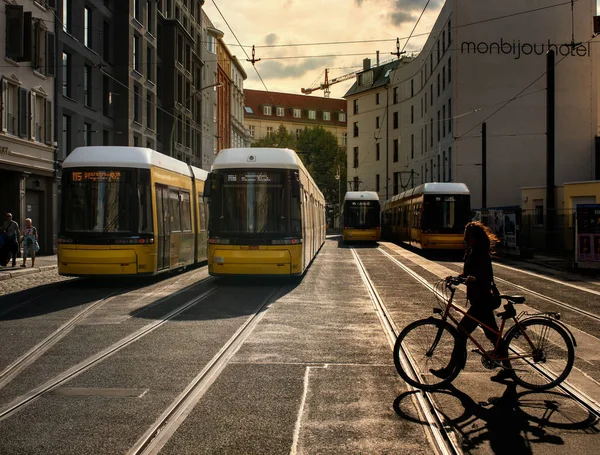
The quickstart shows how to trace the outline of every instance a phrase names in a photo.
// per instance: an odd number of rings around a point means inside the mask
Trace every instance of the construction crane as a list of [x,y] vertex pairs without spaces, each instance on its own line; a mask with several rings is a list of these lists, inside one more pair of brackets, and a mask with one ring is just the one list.
[[304,94],[310,94],[317,90],[324,90],[324,95],[327,99],[330,95],[330,91],[329,87],[334,84],[348,80],[354,78],[360,71],[349,73],[335,78],[329,81],[328,74],[328,70],[326,67],[325,72],[324,82],[309,88],[301,88],[301,92]]

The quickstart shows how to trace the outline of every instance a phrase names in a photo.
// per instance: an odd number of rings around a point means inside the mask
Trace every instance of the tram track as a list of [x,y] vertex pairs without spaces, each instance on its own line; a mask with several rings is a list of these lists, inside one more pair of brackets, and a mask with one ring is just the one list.
[[[148,324],[117,342],[101,351],[77,364],[39,386],[22,395],[0,409],[0,421],[4,420],[34,401],[38,398],[63,384],[89,369],[100,362],[110,357],[122,349],[143,338],[183,312],[209,297],[220,289],[217,285],[195,297],[180,305],[156,321]],[[189,291],[191,287],[187,287],[163,298],[170,299],[183,292]],[[213,277],[209,277],[194,285],[204,284],[214,279]]]
[[157,454],[172,437],[194,407],[228,364],[231,359],[250,335],[266,313],[267,308],[281,291],[281,287],[272,290],[262,301],[255,310],[237,330],[185,389],[171,404],[127,453],[127,455],[144,455]]
[[[463,454],[458,446],[454,435],[446,429],[444,422],[444,418],[437,409],[436,403],[430,393],[415,388],[407,384],[410,390],[414,392],[419,411],[428,424],[428,430],[430,434],[432,443],[437,453],[444,455],[457,454]],[[399,330],[395,324],[391,315],[378,293],[376,288],[360,258],[352,246],[351,250],[363,281],[383,328],[391,348],[393,349]],[[404,355],[410,369],[416,372],[416,368],[411,360],[410,353],[405,352]]]
[[[568,382],[569,381],[565,381],[555,388],[564,393],[576,402],[580,406],[596,418],[600,420],[600,403],[590,397],[582,391]],[[377,249],[395,264],[428,289],[434,294],[437,292],[434,287],[412,269],[403,264],[389,253],[380,248]],[[546,371],[539,369],[540,374],[545,375],[550,374]]]

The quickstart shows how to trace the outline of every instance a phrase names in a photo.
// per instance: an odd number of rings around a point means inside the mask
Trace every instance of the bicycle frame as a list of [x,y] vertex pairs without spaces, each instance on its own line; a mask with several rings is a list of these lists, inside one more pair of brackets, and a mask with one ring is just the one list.
[[[438,311],[442,316],[442,321],[446,322],[449,317],[453,321],[458,330],[460,330],[458,319],[451,314],[452,309],[458,312],[477,323],[479,327],[483,327],[488,331],[495,334],[497,336],[491,356],[484,348],[470,333],[463,332],[477,347],[480,354],[493,361],[504,361],[520,359],[531,357],[531,353],[527,354],[504,357],[497,356],[499,350],[500,342],[502,341],[505,324],[507,319],[511,318],[518,327],[532,350],[535,348],[533,343],[520,323],[512,306],[510,308],[512,314],[506,314],[502,316],[501,324],[498,331],[488,326],[472,316],[468,314],[466,310],[459,306],[453,303],[453,300],[456,289],[453,285],[448,285],[451,292],[450,298],[448,300],[445,310]],[[437,345],[441,336],[441,329],[428,352],[431,353]]]

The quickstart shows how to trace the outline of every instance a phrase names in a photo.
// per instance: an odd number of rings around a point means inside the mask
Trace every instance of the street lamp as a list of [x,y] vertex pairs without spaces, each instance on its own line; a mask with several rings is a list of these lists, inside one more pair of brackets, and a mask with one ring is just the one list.
[[[198,90],[194,91],[192,94],[187,97],[183,103],[183,105],[187,105],[188,101],[199,93],[207,89],[212,88],[222,87],[223,83],[218,82],[218,83],[213,84],[203,87]],[[171,130],[169,139],[170,149],[170,156],[174,157],[173,156],[174,148],[174,133],[178,118],[176,115],[174,115],[173,125]],[[177,113],[174,108],[175,114]]]

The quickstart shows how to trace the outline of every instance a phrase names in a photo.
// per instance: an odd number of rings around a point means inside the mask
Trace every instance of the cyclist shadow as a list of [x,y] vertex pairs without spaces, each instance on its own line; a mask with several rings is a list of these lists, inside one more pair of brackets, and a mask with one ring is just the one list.
[[[477,402],[469,395],[453,386],[431,393],[437,404],[436,408],[443,417],[445,426],[453,429],[460,442],[463,451],[468,452],[487,442],[492,453],[517,455],[533,453],[531,444],[541,444],[564,445],[566,441],[554,431],[560,429],[570,432],[577,431],[593,434],[600,432],[597,417],[580,407],[572,398],[565,394],[551,391],[541,392],[518,392],[515,383],[509,380],[501,382],[507,386],[502,396],[489,398],[486,402]],[[394,408],[399,417],[423,424],[427,424],[418,417],[412,405],[412,400],[403,400],[418,392],[404,392],[394,402]],[[452,398],[458,399],[459,403],[452,402]],[[453,418],[451,414],[459,416]]]

